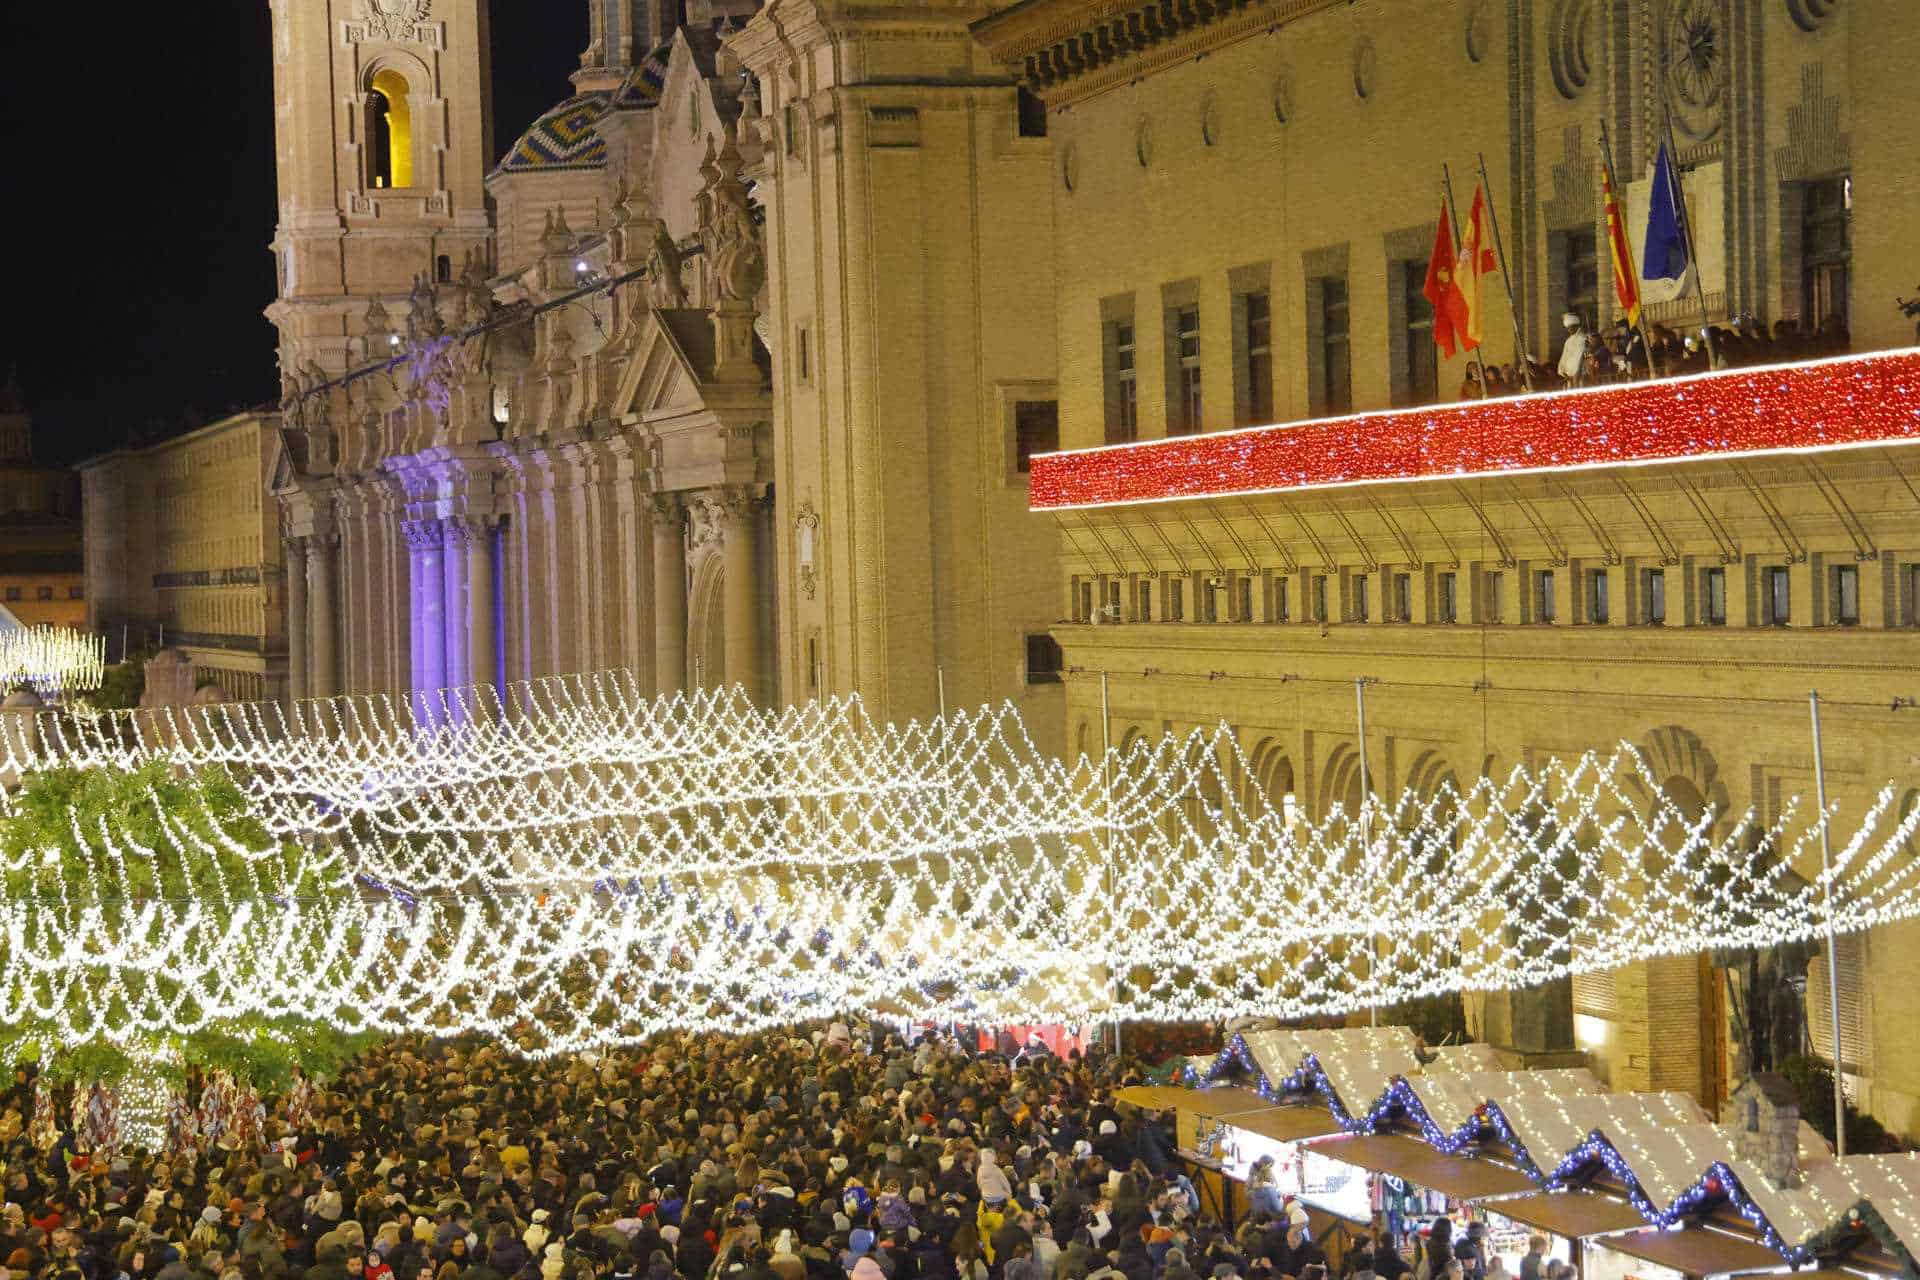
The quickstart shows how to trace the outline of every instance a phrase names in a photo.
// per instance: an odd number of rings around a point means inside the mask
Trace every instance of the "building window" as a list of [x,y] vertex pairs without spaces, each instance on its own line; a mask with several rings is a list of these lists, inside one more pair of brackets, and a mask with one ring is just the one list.
[[1045,102],[1035,94],[1022,85],[1016,91],[1018,137],[1045,137],[1049,133]]
[[1094,608],[1093,585],[1090,580],[1076,580],[1075,603],[1075,622],[1088,623],[1093,621]]
[[1370,604],[1369,595],[1370,583],[1368,575],[1360,574],[1352,577],[1352,611],[1353,621],[1366,622],[1370,620]]
[[1791,617],[1791,598],[1789,570],[1784,567],[1773,566],[1763,569],[1763,583],[1764,623],[1768,625],[1784,626],[1789,625]]
[[1328,596],[1327,579],[1325,575],[1314,575],[1312,579],[1312,621],[1323,623],[1328,622]]
[[1016,459],[1016,470],[1026,474],[1030,469],[1030,461],[1034,454],[1056,451],[1059,447],[1058,403],[1055,399],[1042,401],[1017,401],[1014,406]]
[[449,255],[437,255],[435,267],[435,277],[437,283],[451,283],[453,278],[452,271],[452,263]]
[[1267,424],[1273,419],[1273,371],[1271,337],[1271,302],[1269,293],[1260,291],[1243,294],[1244,315],[1242,339],[1247,381],[1247,396],[1244,420],[1246,424]]
[[50,601],[54,599],[54,589],[50,586],[41,586],[36,589],[36,601]]
[[1500,571],[1492,571],[1486,574],[1485,604],[1482,621],[1489,624],[1498,624],[1504,620],[1504,574]]
[[1664,625],[1666,618],[1665,575],[1662,569],[1644,569],[1641,576],[1642,597],[1641,620],[1645,625]]
[[820,687],[820,662],[819,658],[820,638],[817,633],[809,632],[806,641],[807,688],[809,692],[817,693]]
[[1122,584],[1119,579],[1108,580],[1105,587],[1104,616],[1106,621],[1116,623],[1122,621]]
[[1197,305],[1182,305],[1171,310],[1169,316],[1174,362],[1169,382],[1171,395],[1168,411],[1168,434],[1192,434],[1202,430],[1202,415],[1199,310]]
[[1609,620],[1609,577],[1607,571],[1602,569],[1591,570],[1589,576],[1588,609],[1587,621],[1591,624],[1606,624]]
[[1253,581],[1250,575],[1241,575],[1234,580],[1235,603],[1234,622],[1250,622],[1254,620],[1253,597]]
[[1166,611],[1165,621],[1176,622],[1184,620],[1184,580],[1179,577],[1171,577],[1167,580],[1165,597]]
[[22,588],[15,586],[9,586],[4,589],[4,597],[6,601],[11,602],[20,601],[22,598]]
[[1859,571],[1857,565],[1841,565],[1833,567],[1831,592],[1832,608],[1832,620],[1835,625],[1848,626],[1857,625],[1860,619],[1859,606]]
[[1441,623],[1450,624],[1457,622],[1457,583],[1456,574],[1452,572],[1445,572],[1438,575],[1436,581],[1436,620]]
[[1062,682],[1063,667],[1061,646],[1049,633],[1039,633],[1026,635],[1026,683],[1030,685]]
[[1139,622],[1148,622],[1152,620],[1152,581],[1143,579],[1136,583],[1136,609],[1135,620]]
[[1550,624],[1555,621],[1555,576],[1553,570],[1539,570],[1534,574],[1534,619],[1537,623]]
[[1269,613],[1270,620],[1274,622],[1286,622],[1290,620],[1289,578],[1279,575],[1271,581],[1271,605]]
[[84,598],[84,587],[80,585],[76,585],[69,588],[68,598],[72,600],[79,600]]
[[1702,612],[1705,625],[1714,626],[1724,626],[1727,620],[1726,605],[1726,577],[1724,568],[1704,569],[1702,577]]
[[1203,577],[1196,583],[1196,598],[1198,621],[1210,623],[1218,621],[1218,603],[1219,579],[1210,577]]
[[1423,292],[1429,263],[1422,260],[1400,263],[1403,315],[1402,350],[1401,357],[1402,403],[1408,405],[1428,404],[1438,400],[1438,353],[1434,342],[1432,305]]
[[1905,594],[1902,618],[1904,625],[1911,627],[1920,626],[1920,564],[1904,565]]
[[1844,329],[1847,324],[1850,256],[1851,185],[1849,177],[1838,177],[1805,184],[1801,234],[1802,264],[1803,316],[1809,330],[1817,330],[1832,322]]
[[1599,279],[1596,234],[1592,226],[1584,229],[1563,233],[1566,257],[1564,283],[1566,293],[1564,309],[1581,315],[1589,333],[1598,333],[1598,307]]
[[811,375],[810,350],[810,329],[803,325],[796,328],[794,350],[794,365],[797,380],[802,383],[810,382]]
[[1352,383],[1349,296],[1345,277],[1324,277],[1319,281],[1322,343],[1320,359],[1324,400],[1323,413],[1328,416],[1349,413],[1352,407]]
[[401,73],[392,68],[384,68],[373,76],[367,96],[365,137],[366,145],[367,187],[374,189],[407,188],[413,186],[413,157],[411,139],[409,83]]
[[1138,438],[1138,418],[1135,327],[1131,319],[1109,322],[1105,346],[1108,355],[1107,418],[1106,442],[1110,444],[1127,443]]
[[1400,573],[1393,576],[1393,586],[1394,596],[1392,606],[1393,621],[1405,623],[1412,621],[1411,594],[1411,575],[1407,573]]

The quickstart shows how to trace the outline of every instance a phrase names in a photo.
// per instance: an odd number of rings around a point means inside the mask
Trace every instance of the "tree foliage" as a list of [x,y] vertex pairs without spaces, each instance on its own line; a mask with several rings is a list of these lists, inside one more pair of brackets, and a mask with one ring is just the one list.
[[[117,970],[109,949],[121,943],[160,944],[191,909],[207,936],[221,936],[246,913],[343,911],[354,899],[350,879],[290,841],[275,840],[249,813],[240,786],[218,768],[182,777],[157,762],[131,771],[58,769],[32,775],[12,797],[0,829],[0,860],[9,930],[0,932],[0,1010],[0,1061],[37,1060],[49,1078],[119,1081],[135,1070],[181,1074],[188,1063],[226,1070],[263,1088],[284,1084],[295,1066],[324,1077],[364,1041],[300,1019],[259,1015],[208,1015],[172,977]],[[168,1005],[178,1000],[190,1029],[92,1025],[80,1013],[79,991],[96,994],[123,980],[146,983]],[[70,953],[55,972],[37,973],[8,954],[24,938],[59,939],[64,933]],[[248,964],[244,947],[221,963]]]

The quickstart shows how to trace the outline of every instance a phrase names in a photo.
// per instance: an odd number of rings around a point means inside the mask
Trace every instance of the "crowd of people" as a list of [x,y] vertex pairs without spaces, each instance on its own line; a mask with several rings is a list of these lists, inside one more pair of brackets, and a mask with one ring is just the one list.
[[1852,345],[1842,317],[1835,315],[1810,329],[1791,319],[1778,320],[1769,328],[1753,316],[1742,316],[1709,328],[1704,337],[1699,331],[1684,334],[1662,323],[1649,326],[1644,333],[1620,320],[1603,332],[1590,330],[1578,312],[1564,314],[1560,361],[1552,367],[1529,359],[1524,369],[1515,363],[1485,365],[1486,397],[1482,397],[1480,367],[1472,361],[1467,364],[1460,392],[1461,399],[1493,398],[1543,391],[1614,384],[1730,369],[1845,355]]
[[[482,1045],[398,1041],[362,1057],[313,1099],[313,1122],[296,1135],[269,1121],[265,1149],[77,1156],[69,1140],[42,1152],[22,1132],[33,1083],[22,1071],[0,1104],[0,1280],[1233,1280],[1330,1280],[1327,1257],[1301,1206],[1255,1184],[1253,1209],[1229,1232],[1181,1169],[1170,1120],[1117,1103],[1115,1089],[1141,1078],[1138,1063],[1102,1055],[974,1054],[936,1033],[915,1040],[838,1025],[808,1033],[743,1037],[680,1035],[605,1055],[523,1060]],[[1440,1235],[1416,1260],[1415,1280],[1501,1280]],[[1397,1280],[1410,1269],[1392,1247],[1363,1240],[1341,1253],[1334,1277]]]

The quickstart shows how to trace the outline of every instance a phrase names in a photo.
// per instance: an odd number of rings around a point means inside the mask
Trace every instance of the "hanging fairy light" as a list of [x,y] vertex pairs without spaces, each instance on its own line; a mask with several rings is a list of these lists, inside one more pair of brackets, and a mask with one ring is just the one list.
[[105,674],[105,639],[67,627],[39,625],[0,632],[0,685],[25,687],[44,699],[99,689]]
[[[145,850],[123,829],[75,831],[100,866],[90,897],[56,892],[0,901],[0,1025],[49,1016],[59,1042],[130,1038],[250,1014],[318,1021],[345,1031],[483,1032],[533,1054],[591,1048],[677,1028],[756,1029],[849,1012],[997,1023],[1328,1016],[1447,991],[1517,988],[1669,953],[1780,943],[1920,916],[1920,863],[1906,855],[1920,812],[1897,816],[1890,785],[1858,819],[1825,871],[1802,882],[1791,869],[1816,864],[1817,822],[1788,805],[1776,819],[1690,817],[1668,798],[1633,747],[1514,769],[1507,777],[1305,818],[1260,793],[1230,731],[1137,743],[1106,761],[1057,762],[1036,749],[1010,707],[901,726],[875,724],[855,698],[776,711],[755,708],[736,690],[648,700],[626,672],[409,701],[372,698],[206,707],[155,715],[63,714],[0,742],[8,768],[224,767],[246,791],[246,816],[298,850],[274,875],[318,891],[260,890],[249,875],[202,890],[224,898],[114,902]],[[245,868],[263,855],[209,811],[160,813],[164,838],[217,867]],[[0,869],[12,884],[34,855],[26,851]]]

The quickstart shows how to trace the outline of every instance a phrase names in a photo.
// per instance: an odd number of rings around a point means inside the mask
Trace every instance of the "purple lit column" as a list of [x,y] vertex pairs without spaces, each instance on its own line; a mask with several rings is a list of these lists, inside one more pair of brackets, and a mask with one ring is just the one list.
[[414,685],[417,694],[429,695],[427,705],[432,705],[431,695],[446,687],[444,648],[444,590],[442,569],[444,537],[441,520],[433,519],[416,522],[417,540],[412,584],[412,621],[418,640]]
[[467,562],[468,542],[463,522],[458,519],[444,520],[442,640],[444,651],[444,675],[446,688],[461,688],[470,682],[467,660]]

